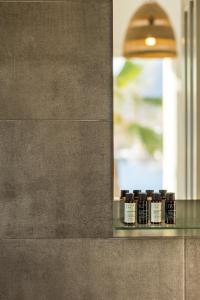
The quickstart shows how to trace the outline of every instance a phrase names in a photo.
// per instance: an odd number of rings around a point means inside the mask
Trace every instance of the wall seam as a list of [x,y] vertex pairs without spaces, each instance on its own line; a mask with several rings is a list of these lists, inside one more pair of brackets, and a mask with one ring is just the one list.
[[7,0],[9,1],[3,0],[5,1],[0,1],[0,3],[66,3],[70,1],[67,0],[29,0],[31,1],[27,0]]
[[114,235],[113,229],[114,227],[113,221],[114,223],[113,213],[113,209],[114,191],[114,120],[114,86],[113,67],[113,52],[114,54],[113,45],[113,31],[114,33],[113,26],[113,19],[114,21],[113,14],[113,1],[115,0],[111,0],[112,5],[111,14],[111,24],[110,28],[111,32],[110,31],[111,39],[111,54],[110,52],[111,58],[111,79],[112,77],[111,84],[111,118],[112,122],[111,133],[112,137],[111,142],[111,160],[112,158],[111,167],[111,171],[110,169],[111,175],[111,186],[112,192],[111,207],[112,225],[112,229],[111,227],[112,233],[112,239]]
[[42,118],[44,119],[0,119],[0,122],[9,121],[59,121],[76,122],[103,122],[101,123],[107,122],[112,123],[112,120],[101,119],[101,120],[96,119],[92,120],[82,119],[71,119],[73,120],[67,119],[46,119]]
[[118,240],[125,241],[129,240],[133,241],[158,241],[162,240],[166,241],[177,240],[183,239],[180,237],[181,238],[177,237],[115,237],[109,236],[105,237],[100,236],[96,237],[97,236],[75,237],[74,236],[68,237],[50,237],[46,236],[48,237],[2,237],[1,236],[0,241],[19,240],[61,240],[80,239],[88,239],[88,240],[92,239],[99,240],[97,239],[104,240]]
[[184,242],[183,249],[184,253],[183,257],[184,261],[183,270],[183,282],[184,286],[183,293],[184,293],[183,295],[183,299],[186,300],[186,241],[184,237]]

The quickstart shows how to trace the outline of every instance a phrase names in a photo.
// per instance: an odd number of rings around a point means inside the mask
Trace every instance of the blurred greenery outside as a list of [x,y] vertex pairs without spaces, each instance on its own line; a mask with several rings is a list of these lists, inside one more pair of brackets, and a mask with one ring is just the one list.
[[[144,82],[141,78],[144,66],[144,62],[140,63],[133,60],[124,59],[123,65],[118,73],[114,75],[114,128],[115,162],[115,172],[117,169],[117,161],[121,159],[130,160],[130,159],[144,162],[147,161],[162,161],[162,97],[151,97],[153,93],[149,93],[151,96],[142,96],[140,91]],[[118,176],[116,172],[115,185],[118,185]],[[129,151],[126,149],[132,149]]]

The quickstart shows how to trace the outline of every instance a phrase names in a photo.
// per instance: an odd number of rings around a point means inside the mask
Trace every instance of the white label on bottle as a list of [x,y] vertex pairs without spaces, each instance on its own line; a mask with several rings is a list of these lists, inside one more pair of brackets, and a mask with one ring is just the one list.
[[156,223],[160,223],[161,221],[161,215],[162,217],[161,210],[161,203],[151,203],[151,222]]
[[125,203],[124,212],[124,222],[127,223],[135,223],[136,219],[136,207],[135,203]]
[[148,196],[147,199],[149,201],[153,200],[152,199],[152,196]]

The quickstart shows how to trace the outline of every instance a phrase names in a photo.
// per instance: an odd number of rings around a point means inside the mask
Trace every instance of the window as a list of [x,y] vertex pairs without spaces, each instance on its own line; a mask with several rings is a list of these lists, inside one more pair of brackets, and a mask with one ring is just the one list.
[[[114,195],[118,197],[120,189],[152,189],[157,190],[164,188],[172,192],[176,192],[177,196],[181,198],[185,198],[185,193],[184,168],[185,163],[184,150],[180,153],[180,148],[185,149],[184,138],[182,138],[185,134],[184,112],[185,106],[180,104],[181,99],[180,94],[180,72],[181,68],[180,59],[181,29],[181,16],[180,1],[176,1],[176,4],[171,0],[167,2],[161,0],[157,2],[167,11],[176,32],[176,37],[178,52],[178,58],[158,58],[144,59],[135,57],[125,58],[123,54],[125,38],[128,26],[133,25],[130,21],[132,17],[144,1],[128,1],[118,0],[114,2],[114,45],[113,66],[114,88],[114,154],[115,162]],[[173,6],[176,5],[177,9]]]

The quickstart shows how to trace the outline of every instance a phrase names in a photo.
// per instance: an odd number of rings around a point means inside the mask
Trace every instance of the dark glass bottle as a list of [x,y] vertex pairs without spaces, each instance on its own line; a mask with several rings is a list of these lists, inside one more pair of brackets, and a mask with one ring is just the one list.
[[159,190],[160,195],[161,193],[162,205],[162,221],[165,222],[165,204],[166,198],[167,190],[161,189],[163,190]]
[[149,214],[148,215],[149,206],[148,208],[147,194],[145,193],[140,193],[138,202],[137,203],[137,223],[140,224],[148,224],[148,216]]
[[133,190],[134,198],[135,201],[137,202],[139,200],[139,196],[141,192],[141,190]]
[[152,195],[153,197],[154,190],[146,190],[147,196],[147,200],[150,201],[152,200]]
[[152,199],[154,191],[155,190],[146,190],[147,195],[148,207],[148,221],[150,218],[151,204]]
[[150,216],[151,220],[151,224],[161,224],[162,222],[162,201],[160,193],[154,193],[152,197],[151,204],[150,203],[151,211]]
[[126,194],[129,193],[129,190],[121,190],[120,199],[120,203],[119,210],[120,208],[119,214],[120,212],[120,218],[121,222],[124,222],[124,205],[126,198]]
[[129,190],[121,190],[120,198],[121,200],[125,200],[125,197],[128,192],[129,194]]
[[173,193],[168,193],[166,194],[165,209],[165,223],[168,224],[175,224],[176,222],[176,207],[175,194]]
[[167,190],[159,190],[159,194],[160,193],[162,199],[165,200],[166,200],[166,198]]
[[126,195],[126,199],[124,205],[124,223],[127,225],[131,226],[135,224],[136,222],[136,203],[134,199],[134,195],[131,193],[127,193]]

